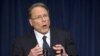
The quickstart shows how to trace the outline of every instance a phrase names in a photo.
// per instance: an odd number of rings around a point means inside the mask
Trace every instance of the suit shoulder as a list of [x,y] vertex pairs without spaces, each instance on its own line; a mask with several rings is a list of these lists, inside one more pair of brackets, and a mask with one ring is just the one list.
[[19,42],[31,40],[33,38],[33,34],[27,33],[29,34],[25,34],[21,36],[17,37],[16,37],[15,41],[19,41]]
[[57,28],[55,28],[55,32],[60,33],[67,34],[71,33],[69,31]]

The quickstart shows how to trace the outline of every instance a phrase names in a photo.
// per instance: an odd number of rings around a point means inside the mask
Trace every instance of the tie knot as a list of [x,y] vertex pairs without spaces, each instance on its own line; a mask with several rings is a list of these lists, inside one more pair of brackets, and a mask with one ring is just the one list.
[[43,40],[46,40],[47,36],[43,36]]

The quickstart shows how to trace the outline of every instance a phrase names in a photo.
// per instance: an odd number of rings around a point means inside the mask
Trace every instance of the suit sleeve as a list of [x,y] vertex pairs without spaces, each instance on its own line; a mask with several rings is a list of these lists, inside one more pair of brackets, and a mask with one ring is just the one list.
[[66,36],[66,51],[68,54],[68,56],[78,56],[78,55],[75,44],[74,45],[73,38],[72,40],[69,33],[67,33]]
[[13,56],[25,56],[23,54],[23,50],[21,44],[21,40],[17,39],[16,40],[14,44],[13,43],[12,55]]

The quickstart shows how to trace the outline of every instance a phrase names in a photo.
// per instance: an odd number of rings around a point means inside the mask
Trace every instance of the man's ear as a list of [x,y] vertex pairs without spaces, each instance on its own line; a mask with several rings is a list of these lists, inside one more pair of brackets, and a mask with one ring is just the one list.
[[29,22],[32,27],[32,21],[33,20],[29,19]]

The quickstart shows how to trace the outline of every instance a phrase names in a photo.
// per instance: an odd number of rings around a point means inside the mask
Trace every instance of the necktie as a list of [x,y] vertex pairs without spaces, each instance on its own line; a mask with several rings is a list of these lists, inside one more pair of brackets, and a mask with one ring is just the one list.
[[46,40],[47,37],[45,36],[43,36],[43,55],[45,56],[49,56],[50,54],[50,50],[48,49],[50,49],[48,44]]

